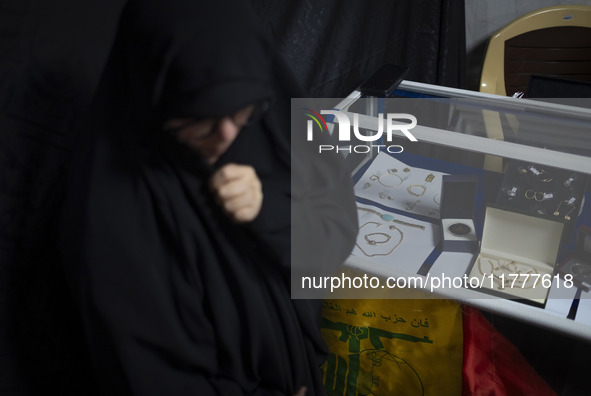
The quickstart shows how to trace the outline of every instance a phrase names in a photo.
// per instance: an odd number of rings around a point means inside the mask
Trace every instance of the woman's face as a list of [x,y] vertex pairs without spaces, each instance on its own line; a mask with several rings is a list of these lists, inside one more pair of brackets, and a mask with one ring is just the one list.
[[188,146],[202,156],[209,164],[213,164],[227,151],[242,129],[248,122],[254,110],[255,105],[250,105],[241,109],[230,115],[219,118],[212,118],[196,120],[188,119],[173,119],[168,121],[165,125],[165,129],[172,130],[178,141]]

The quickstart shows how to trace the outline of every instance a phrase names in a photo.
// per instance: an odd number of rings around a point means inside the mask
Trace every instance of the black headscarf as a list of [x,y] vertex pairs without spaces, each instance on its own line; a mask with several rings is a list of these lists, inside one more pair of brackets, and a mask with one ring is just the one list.
[[[98,384],[104,394],[173,395],[293,394],[303,385],[311,395],[321,392],[322,343],[318,334],[318,302],[290,300],[289,284],[290,214],[289,97],[300,95],[257,27],[247,5],[241,1],[214,2],[138,0],[129,2],[121,19],[119,31],[90,116],[81,129],[82,139],[74,164],[63,212],[61,247],[64,266],[83,319]],[[161,131],[164,121],[171,118],[220,117],[260,100],[274,101],[268,115],[258,123],[244,129],[226,154],[211,168],[196,154]],[[229,162],[252,165],[263,183],[264,198],[262,211],[252,224],[234,225],[224,215],[210,194],[207,181],[215,168]],[[352,246],[356,217],[351,197],[339,211],[334,236]],[[329,267],[345,258],[347,251],[332,256]],[[350,194],[350,184],[340,185]]]

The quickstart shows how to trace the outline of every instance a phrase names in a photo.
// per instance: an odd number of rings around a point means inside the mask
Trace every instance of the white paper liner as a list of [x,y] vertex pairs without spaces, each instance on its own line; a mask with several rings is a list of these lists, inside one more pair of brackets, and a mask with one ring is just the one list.
[[439,241],[439,226],[429,223],[386,211],[378,207],[368,205],[358,204],[359,231],[352,255],[369,260],[382,263],[390,266],[402,269],[411,273],[416,273],[433,250]]
[[445,173],[415,167],[411,167],[387,154],[380,152],[366,171],[355,185],[355,193],[359,197],[371,200],[385,206],[433,218],[440,219],[440,196],[442,181],[442,177]]

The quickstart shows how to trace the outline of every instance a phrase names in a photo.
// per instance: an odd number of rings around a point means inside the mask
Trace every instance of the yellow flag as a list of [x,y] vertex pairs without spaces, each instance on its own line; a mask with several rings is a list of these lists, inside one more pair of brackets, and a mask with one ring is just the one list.
[[323,301],[322,333],[330,351],[329,358],[322,368],[325,387],[329,396],[360,395],[460,395],[462,391],[462,365],[463,343],[461,306],[453,301],[432,299],[384,300],[359,300],[340,299]]

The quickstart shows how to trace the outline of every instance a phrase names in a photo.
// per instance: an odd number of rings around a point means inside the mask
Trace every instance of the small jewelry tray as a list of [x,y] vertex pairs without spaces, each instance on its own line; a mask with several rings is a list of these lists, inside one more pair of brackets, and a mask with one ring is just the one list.
[[497,204],[518,209],[526,213],[532,214],[567,223],[566,233],[570,234],[581,207],[586,177],[578,173],[561,169],[518,161],[511,161],[506,168],[502,186],[497,197]]

